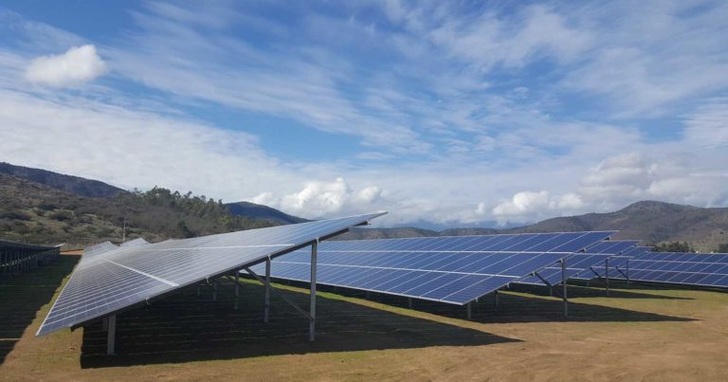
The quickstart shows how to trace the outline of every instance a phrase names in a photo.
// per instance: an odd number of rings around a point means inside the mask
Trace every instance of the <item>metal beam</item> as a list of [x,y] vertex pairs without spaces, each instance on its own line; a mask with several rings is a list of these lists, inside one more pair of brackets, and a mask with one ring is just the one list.
[[115,344],[116,322],[116,314],[106,317],[108,327],[107,338],[107,355],[115,355]]
[[606,294],[608,297],[610,293],[609,278],[609,259],[608,256],[605,260],[605,282],[606,290]]
[[317,256],[318,239],[312,243],[311,252],[310,286],[310,299],[309,318],[310,322],[309,327],[309,341],[315,341],[316,308],[316,286]]
[[[274,288],[271,288],[271,291],[275,293],[280,297],[287,303],[303,316],[310,319],[308,312],[307,312],[286,296],[281,292]],[[265,281],[259,276],[247,267],[243,268],[252,276],[262,284],[264,285]]]
[[533,274],[539,278],[548,288],[552,287],[552,284],[550,283],[539,274],[539,272],[534,272]]
[[564,304],[564,317],[568,317],[568,303],[566,275],[566,259],[564,258],[562,259],[561,260],[561,265],[562,287],[562,297]]
[[630,260],[631,259],[627,258],[626,270],[627,274],[626,273],[627,283],[628,288],[630,284],[629,270],[630,272]]
[[264,321],[266,324],[269,320],[270,304],[270,292],[271,288],[270,284],[271,262],[270,256],[266,260],[265,279],[264,283],[265,287],[264,304]]
[[234,291],[234,310],[238,310],[239,308],[239,277],[240,273],[238,269],[235,272],[234,284],[235,282]]

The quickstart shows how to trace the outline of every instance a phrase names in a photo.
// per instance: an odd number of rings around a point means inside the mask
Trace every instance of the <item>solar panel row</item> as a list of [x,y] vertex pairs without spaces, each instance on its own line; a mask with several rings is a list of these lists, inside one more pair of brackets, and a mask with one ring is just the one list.
[[628,264],[616,264],[610,277],[618,279],[624,279],[628,276],[630,280],[702,286],[719,287],[728,287],[728,254],[677,253],[670,253],[651,252],[645,253],[634,259],[630,259]]
[[[494,235],[325,242],[319,246],[317,280],[321,284],[457,304],[464,304],[498,289],[526,275],[607,237],[614,232],[576,232],[578,233]],[[275,278],[307,282],[310,278],[310,265],[307,251],[296,251],[272,261],[271,274]],[[252,270],[260,274],[265,270],[261,264]]]
[[73,327],[106,316],[185,286],[237,270],[272,257],[294,250],[319,239],[324,239],[384,214],[377,213],[339,219],[319,221],[214,235],[197,238],[118,247],[104,243],[83,256],[83,260],[79,263],[36,334],[43,335],[62,328]]
[[577,253],[566,258],[566,267],[562,276],[562,268],[560,263],[551,265],[533,275],[529,275],[517,281],[518,284],[539,285],[557,285],[563,281],[562,277],[567,279],[576,278],[580,275],[589,274],[589,279],[593,278],[588,268],[602,263],[605,259],[629,249],[635,245],[638,241],[623,241],[605,240],[596,243],[586,248],[583,253]]

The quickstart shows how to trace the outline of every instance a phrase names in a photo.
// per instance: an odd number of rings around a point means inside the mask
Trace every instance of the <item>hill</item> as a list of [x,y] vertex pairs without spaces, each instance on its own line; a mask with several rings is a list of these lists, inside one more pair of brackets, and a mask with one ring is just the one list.
[[108,197],[112,197],[124,192],[124,190],[96,180],[91,180],[79,177],[57,173],[45,170],[12,165],[4,162],[0,162],[0,173],[10,175],[37,183],[45,185],[49,187],[76,195],[95,198]]
[[643,244],[649,245],[666,242],[687,241],[697,250],[704,251],[715,251],[719,244],[728,242],[728,208],[705,208],[654,201],[641,201],[628,206],[619,211],[607,213],[593,213],[577,216],[552,218],[535,224],[509,230],[506,232],[549,232],[587,230],[604,230],[617,229],[621,231],[614,237],[618,239],[641,239]]
[[238,202],[225,204],[232,215],[268,221],[276,225],[287,224],[294,224],[308,221],[308,220],[290,215],[276,209],[266,206],[248,202]]
[[[143,237],[149,241],[214,233],[261,226],[298,223],[306,220],[266,206],[245,202],[223,204],[217,201],[156,187],[148,192],[129,192],[102,182],[48,171],[0,163],[0,239],[47,244],[62,242],[86,244],[106,240],[121,241],[125,218],[128,238]],[[531,232],[549,232],[591,230],[620,230],[615,239],[635,239],[646,245],[687,241],[696,251],[715,251],[720,244],[728,243],[728,208],[704,208],[653,201],[641,201],[615,212],[553,218],[527,226],[503,229],[483,228],[456,228],[439,231],[412,227],[382,228],[358,228],[336,239],[365,239]]]
[[121,242],[125,231],[127,240],[142,237],[149,241],[158,241],[170,238],[182,238],[273,225],[266,221],[231,215],[221,203],[188,194],[184,195],[161,188],[155,188],[147,192],[122,192],[110,197],[90,197],[78,195],[5,173],[0,173],[0,239],[41,244],[67,243],[80,246],[103,241]]
[[341,236],[341,238],[356,239],[367,239],[436,236],[478,235],[504,233],[547,232],[561,232],[591,230],[620,230],[613,239],[627,239],[640,240],[642,245],[652,245],[685,241],[695,250],[707,252],[716,251],[720,244],[728,243],[728,208],[704,208],[653,201],[640,201],[621,210],[608,213],[591,213],[577,216],[559,217],[546,220],[531,225],[505,229],[483,228],[458,228],[436,231],[414,228],[362,228]]

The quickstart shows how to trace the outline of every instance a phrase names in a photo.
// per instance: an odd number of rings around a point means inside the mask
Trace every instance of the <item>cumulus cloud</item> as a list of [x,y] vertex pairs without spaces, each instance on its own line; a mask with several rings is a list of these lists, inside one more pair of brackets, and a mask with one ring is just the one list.
[[271,192],[264,192],[251,199],[251,202],[274,206],[282,209],[290,213],[309,218],[321,218],[345,211],[349,213],[369,211],[381,209],[381,207],[377,208],[379,200],[383,198],[383,190],[377,186],[367,186],[359,190],[354,190],[343,177],[339,177],[332,181],[322,181],[318,180],[305,182],[302,189],[296,192],[290,193],[277,198]]
[[32,60],[25,73],[25,77],[29,82],[55,87],[63,87],[76,86],[90,81],[104,74],[107,70],[107,65],[98,54],[94,45],[84,45],[79,47],[72,47],[64,53],[59,55],[49,55],[36,58]]
[[518,192],[509,200],[504,201],[498,204],[493,210],[493,214],[496,216],[515,216],[533,213],[549,206],[549,194],[547,191],[533,192],[525,192]]

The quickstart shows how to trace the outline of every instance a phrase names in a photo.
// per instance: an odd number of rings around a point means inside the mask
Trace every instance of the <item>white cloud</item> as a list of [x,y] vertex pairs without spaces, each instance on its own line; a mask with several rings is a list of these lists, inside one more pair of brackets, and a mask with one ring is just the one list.
[[307,181],[299,191],[284,195],[276,199],[271,193],[263,193],[250,200],[256,203],[263,203],[280,208],[290,213],[309,218],[320,218],[343,213],[349,214],[357,212],[374,211],[381,208],[379,202],[383,197],[384,192],[377,186],[367,186],[359,190],[354,190],[343,177],[339,177],[332,181]]
[[547,191],[533,192],[525,191],[527,192],[518,192],[509,200],[504,201],[498,204],[493,210],[493,214],[498,217],[503,217],[516,216],[530,214],[537,212],[549,206],[549,194]]
[[99,56],[94,45],[85,45],[78,47],[72,47],[64,53],[59,55],[49,55],[36,58],[31,61],[25,73],[25,78],[29,81],[34,83],[56,87],[63,87],[76,86],[90,81],[104,74],[107,70],[107,65]]
[[[22,31],[22,45],[13,38],[0,39],[0,160],[100,179],[125,187],[167,187],[234,201],[245,199],[313,219],[386,209],[392,213],[375,223],[398,224],[422,220],[453,225],[494,220],[527,222],[562,214],[612,210],[644,198],[704,205],[728,205],[724,164],[728,161],[726,125],[728,102],[712,92],[726,90],[725,12],[723,4],[688,11],[677,4],[658,3],[654,13],[633,11],[641,3],[535,6],[406,2],[393,1],[383,4],[346,3],[347,12],[336,13],[339,5],[296,4],[301,17],[287,20],[259,16],[265,4],[227,3],[199,6],[193,3],[151,4],[130,12],[135,23],[104,44],[103,55],[114,67],[114,88],[87,83],[105,72],[106,64],[86,39],[39,24],[15,20],[4,30],[0,11],[0,32]],[[316,156],[277,158],[271,152],[285,152],[287,142],[273,142],[289,129],[322,131],[320,144],[353,148],[333,159]],[[683,105],[669,120],[652,119],[674,101]],[[76,86],[87,82],[83,95],[56,91],[52,86]],[[32,75],[29,58],[81,45],[61,55],[37,58]],[[19,79],[25,78],[50,87],[30,87]],[[618,109],[624,119],[613,119],[612,109]]]

